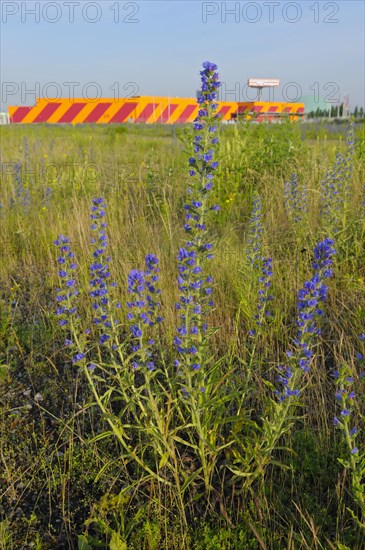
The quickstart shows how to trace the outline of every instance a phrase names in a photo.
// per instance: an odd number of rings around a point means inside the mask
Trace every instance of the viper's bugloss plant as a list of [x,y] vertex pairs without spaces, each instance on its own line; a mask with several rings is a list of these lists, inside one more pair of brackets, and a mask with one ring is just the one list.
[[272,263],[272,259],[263,257],[263,212],[261,196],[257,194],[252,198],[252,209],[248,227],[248,234],[246,244],[246,260],[249,268],[247,273],[250,286],[250,294],[257,294],[258,298],[254,303],[256,308],[255,313],[250,316],[248,335],[250,338],[247,344],[249,359],[246,366],[247,374],[247,385],[250,383],[253,364],[261,362],[257,352],[258,340],[265,332],[267,321],[271,316],[271,312],[267,305],[274,299],[271,293]]
[[59,264],[58,277],[59,275],[60,286],[57,290],[57,294],[56,301],[59,307],[58,308],[56,314],[59,318],[58,324],[61,326],[69,326],[70,324],[71,316],[75,316],[77,313],[77,308],[74,304],[78,291],[76,287],[75,270],[77,266],[74,260],[74,254],[70,246],[70,240],[67,236],[59,235],[58,239],[54,241],[54,245],[58,248],[59,255],[56,262]]
[[[149,381],[141,379],[137,388],[135,384],[134,370],[128,369],[130,356],[126,357],[125,342],[119,343],[119,333],[120,323],[113,318],[114,308],[108,290],[115,285],[110,283],[111,275],[109,269],[110,258],[107,254],[108,242],[106,232],[106,205],[104,199],[95,197],[91,210],[92,230],[94,234],[91,240],[92,262],[90,268],[91,278],[90,285],[95,327],[102,327],[96,342],[88,341],[93,335],[89,329],[81,330],[81,320],[77,313],[76,301],[79,293],[74,272],[76,265],[67,237],[60,236],[54,243],[59,249],[60,255],[58,259],[60,286],[57,290],[57,296],[59,323],[67,332],[66,346],[69,346],[72,362],[82,367],[98,407],[104,416],[111,430],[102,436],[114,435],[130,459],[149,476],[169,485],[169,480],[164,480],[150,465],[146,449],[158,449],[161,455],[166,449],[153,440],[144,442],[145,446],[141,449],[134,440],[131,445],[119,415],[114,412],[115,401],[122,406],[132,424],[127,427],[134,436],[146,428],[140,418],[148,417],[149,429],[157,437],[161,436],[161,424],[156,428],[156,415],[160,419],[157,403],[152,393]],[[160,305],[156,298],[159,294],[157,286],[158,259],[153,255],[146,255],[146,272],[142,274],[143,282],[132,273],[129,279],[129,290],[138,293],[146,290],[148,294],[143,296],[147,310],[149,328],[162,319],[155,313]],[[146,372],[155,370],[153,364],[147,361],[150,355],[147,349],[140,345],[137,351],[145,362]],[[109,349],[109,354],[104,353],[105,344],[113,342]],[[142,343],[142,335],[135,328],[135,334]],[[140,309],[143,305],[139,303],[135,306]],[[150,400],[145,403],[147,393]],[[147,342],[150,347],[153,342]]]
[[111,345],[117,347],[119,343],[118,334],[118,327],[121,323],[115,316],[115,311],[121,307],[119,302],[114,304],[110,296],[110,289],[116,286],[116,283],[111,281],[111,275],[109,265],[111,258],[108,254],[108,240],[106,232],[107,223],[106,220],[106,204],[103,198],[94,198],[90,216],[92,222],[91,227],[93,235],[90,241],[92,248],[92,255],[93,259],[90,268],[90,296],[92,299],[92,308],[94,313],[93,322],[99,341],[99,345]]
[[224,399],[217,393],[218,375],[217,363],[209,351],[209,338],[213,331],[209,326],[209,314],[215,304],[212,299],[213,289],[213,277],[206,273],[207,262],[213,259],[212,250],[213,246],[209,239],[207,223],[211,212],[218,211],[220,206],[212,204],[210,198],[213,185],[214,175],[218,165],[215,155],[218,145],[218,132],[219,116],[217,112],[217,91],[220,85],[217,67],[214,63],[204,62],[201,77],[201,90],[198,100],[199,107],[198,116],[194,122],[193,147],[189,161],[190,184],[188,190],[189,199],[184,207],[186,241],[184,246],[180,248],[178,255],[178,277],[179,301],[175,304],[179,315],[177,334],[174,341],[177,356],[174,363],[178,377],[182,407],[186,416],[185,425],[189,427],[185,436],[189,441],[188,445],[196,450],[197,472],[203,481],[205,489],[209,493],[220,450],[220,434],[223,422],[221,415],[227,415],[227,408],[223,407]]
[[260,269],[262,255],[263,241],[262,207],[261,195],[254,195],[252,202],[252,210],[249,222],[246,252],[246,256],[249,264],[255,269]]
[[327,233],[333,236],[344,226],[349,205],[349,198],[352,187],[353,173],[354,143],[354,134],[353,125],[351,122],[347,130],[345,146],[346,148],[343,153],[337,152],[332,169],[328,170],[321,184],[320,210],[321,222]]
[[345,203],[345,199],[346,181],[345,177],[346,163],[346,159],[342,153],[337,153],[336,156],[333,168],[327,172],[325,177],[321,185],[321,206],[320,210],[321,216],[321,221],[324,227],[330,234],[334,235],[339,231]]
[[57,259],[58,269],[59,287],[57,289],[56,301],[57,305],[56,314],[58,318],[58,323],[64,330],[66,334],[65,345],[69,347],[73,363],[78,363],[85,358],[84,347],[80,337],[80,320],[77,307],[79,291],[77,287],[76,274],[77,266],[74,253],[71,249],[70,240],[67,236],[59,235],[57,240],[53,241],[57,249],[59,254]]
[[[314,248],[313,273],[299,290],[293,337],[282,365],[276,368],[272,343],[286,341],[285,329],[273,322],[281,316],[273,302],[273,262],[268,238],[263,242],[263,206],[260,194],[254,194],[243,260],[248,282],[239,308],[233,299],[225,317],[238,312],[229,352],[222,355],[220,345],[213,346],[214,281],[209,267],[214,264],[214,239],[210,234],[210,218],[219,208],[212,199],[217,171],[219,120],[216,101],[219,82],[216,65],[205,61],[201,75],[201,92],[198,99],[198,116],[192,127],[192,139],[188,149],[189,186],[184,212],[184,238],[177,248],[177,280],[176,325],[170,342],[162,343],[162,304],[159,280],[159,259],[153,254],[146,254],[144,265],[132,266],[122,291],[127,293],[125,317],[120,319],[121,308],[114,295],[118,291],[112,279],[113,267],[108,237],[106,201],[95,197],[91,207],[92,239],[88,246],[89,260],[85,262],[90,274],[86,288],[82,288],[76,277],[78,271],[69,239],[61,235],[55,242],[59,252],[58,263],[57,319],[65,336],[65,349],[76,368],[81,367],[93,396],[93,402],[85,404],[84,410],[96,405],[101,413],[93,429],[93,443],[113,435],[117,443],[100,449],[116,448],[116,454],[103,464],[99,477],[116,463],[122,495],[131,494],[126,517],[137,506],[148,515],[147,499],[162,504],[158,510],[165,521],[177,517],[187,533],[192,519],[203,510],[219,511],[228,522],[242,518],[236,510],[249,510],[245,516],[251,524],[250,498],[268,496],[273,487],[265,478],[279,462],[288,443],[285,437],[302,415],[302,397],[314,365],[328,290],[326,282],[332,275],[334,241],[327,237]],[[362,398],[356,379],[340,371],[337,378],[339,410],[335,422],[348,442],[348,467],[353,473],[357,503],[363,502],[361,418],[355,404]],[[339,167],[332,171],[325,190],[331,203],[326,220],[335,232],[344,182],[347,162],[353,163],[350,149],[338,160]],[[307,193],[295,174],[284,187],[288,217],[299,232],[308,211]],[[243,300],[251,320],[242,327],[238,321]],[[81,304],[90,304],[92,316],[80,315]],[[280,284],[280,266],[273,253],[274,265],[279,265],[274,284]],[[359,349],[358,361],[362,364],[365,350]],[[233,280],[234,274],[227,273],[227,287]],[[259,536],[265,539],[265,526]],[[105,521],[105,532],[111,533]],[[112,498],[111,509],[117,501]],[[346,144],[350,148],[351,135]]]
[[292,396],[298,396],[303,387],[301,382],[303,374],[309,372],[320,329],[318,321],[325,313],[321,306],[327,296],[328,288],[324,281],[332,275],[333,256],[336,252],[333,246],[335,242],[329,237],[316,245],[314,249],[314,258],[312,265],[315,274],[310,280],[305,282],[298,294],[297,311],[297,318],[296,322],[298,329],[296,337],[293,341],[293,349],[288,351],[286,364],[278,366],[279,374],[278,380],[283,386],[283,390],[277,392],[281,402]]
[[[364,357],[362,352],[358,352],[357,359],[360,368],[358,373],[353,371],[347,364],[342,364],[338,369],[334,371],[334,376],[336,384],[336,390],[335,394],[338,411],[334,418],[334,425],[342,432],[347,450],[347,456],[343,458],[338,458],[339,462],[350,472],[351,478],[351,487],[354,500],[359,507],[360,511],[360,516],[350,510],[353,518],[365,531],[365,453],[363,441],[364,423],[364,417],[359,413],[358,392],[361,388],[361,383],[364,376],[361,365],[364,361]],[[365,341],[365,334],[360,334],[360,342]],[[361,440],[361,446],[357,441]]]
[[154,332],[153,328],[163,321],[159,311],[161,307],[160,297],[161,291],[158,287],[159,260],[154,254],[147,254],[145,259],[146,271],[140,271],[136,269],[132,269],[128,276],[128,292],[134,300],[126,302],[129,310],[127,317],[132,345],[132,351],[135,355],[132,365],[135,369],[139,367],[145,367],[150,371],[155,370],[155,364],[152,357],[153,349],[155,343],[152,337]]
[[293,173],[289,181],[284,183],[284,203],[287,214],[291,222],[296,225],[304,221],[308,213],[308,192],[306,187],[299,185],[298,177],[296,173]]
[[255,475],[258,476],[264,474],[266,465],[270,463],[273,451],[284,434],[291,429],[295,419],[294,411],[304,387],[303,378],[310,369],[314,354],[314,350],[320,330],[318,320],[324,313],[320,306],[327,296],[328,289],[324,282],[332,273],[333,256],[335,252],[333,239],[328,238],[316,245],[314,249],[314,259],[312,265],[315,274],[310,280],[304,283],[303,288],[298,292],[297,321],[298,331],[291,350],[287,351],[287,361],[278,367],[278,381],[281,389],[275,389],[276,398],[271,400],[272,407],[269,415],[263,417],[262,435],[256,460]]
[[347,365],[342,365],[333,373],[336,381],[336,399],[339,404],[339,412],[338,416],[334,416],[334,425],[337,426],[344,431],[347,445],[348,443],[350,455],[354,455],[359,453],[359,449],[356,445],[355,441],[358,434],[358,427],[350,424],[353,420],[354,406],[356,398],[356,394],[354,390],[354,378],[351,371]]
[[217,67],[214,63],[204,62],[201,73],[201,90],[198,100],[199,107],[198,116],[194,123],[193,154],[189,159],[189,167],[190,183],[188,191],[189,199],[185,205],[185,221],[184,228],[187,238],[185,246],[180,248],[178,255],[178,284],[180,296],[176,306],[180,319],[177,336],[174,341],[179,356],[175,363],[181,373],[184,369],[188,377],[183,375],[184,385],[188,384],[190,392],[192,375],[200,371],[198,387],[204,391],[203,356],[207,334],[207,317],[214,304],[211,297],[213,290],[213,278],[205,273],[206,261],[213,259],[212,245],[207,236],[207,220],[211,211],[219,210],[218,205],[211,205],[210,194],[213,184],[214,173],[218,166],[214,156],[218,143],[217,133],[219,118],[217,114],[217,91],[220,85]]
[[254,317],[256,328],[251,329],[249,333],[250,336],[255,336],[262,331],[265,324],[265,320],[272,317],[272,313],[268,306],[273,299],[273,295],[271,293],[271,279],[273,274],[272,267],[272,258],[261,258],[261,274],[258,280],[258,295],[257,312]]

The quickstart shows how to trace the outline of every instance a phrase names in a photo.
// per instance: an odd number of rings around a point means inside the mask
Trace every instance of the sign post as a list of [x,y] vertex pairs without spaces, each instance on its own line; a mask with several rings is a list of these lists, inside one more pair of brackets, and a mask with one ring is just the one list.
[[265,79],[255,78],[251,78],[249,79],[248,80],[248,86],[252,88],[256,88],[259,90],[258,95],[258,101],[260,101],[262,96],[262,92],[263,88],[268,87],[277,87],[281,84],[279,79]]

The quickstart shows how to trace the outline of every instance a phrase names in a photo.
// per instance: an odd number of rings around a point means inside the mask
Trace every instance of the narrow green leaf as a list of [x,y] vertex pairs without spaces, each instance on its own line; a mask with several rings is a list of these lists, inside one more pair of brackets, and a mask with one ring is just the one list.
[[92,550],[92,546],[89,545],[87,537],[84,535],[78,535],[77,541],[78,539],[78,550]]
[[165,452],[162,456],[159,463],[159,469],[163,468],[165,466],[168,461],[169,457],[169,453],[167,452]]

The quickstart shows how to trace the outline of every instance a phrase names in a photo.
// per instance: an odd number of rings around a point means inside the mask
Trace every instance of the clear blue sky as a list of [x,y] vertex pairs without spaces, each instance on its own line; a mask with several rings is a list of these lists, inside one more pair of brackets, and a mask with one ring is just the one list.
[[[36,95],[69,96],[73,86],[75,98],[85,95],[111,97],[115,94],[122,97],[131,94],[193,97],[199,85],[200,63],[207,59],[218,64],[228,100],[245,99],[247,91],[244,87],[248,77],[280,78],[283,85],[275,94],[276,100],[295,98],[301,92],[303,96],[329,96],[335,99],[348,93],[351,105],[364,105],[364,1],[328,1],[300,0],[296,2],[262,1],[222,2],[137,0],[129,2],[112,0],[96,1],[1,1],[1,54],[2,110],[9,104],[33,105]],[[56,83],[58,88],[50,86],[51,82]],[[228,90],[235,90],[235,94],[228,94]]]

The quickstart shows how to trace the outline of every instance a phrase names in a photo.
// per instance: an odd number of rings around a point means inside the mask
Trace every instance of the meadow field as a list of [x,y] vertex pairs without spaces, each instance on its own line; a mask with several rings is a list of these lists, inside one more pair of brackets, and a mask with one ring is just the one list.
[[216,125],[208,97],[199,122],[191,127],[133,125],[113,126],[9,126],[1,128],[0,287],[0,549],[28,549],[195,550],[315,549],[360,550],[365,549],[365,376],[365,155],[364,124],[313,125],[306,123]]

